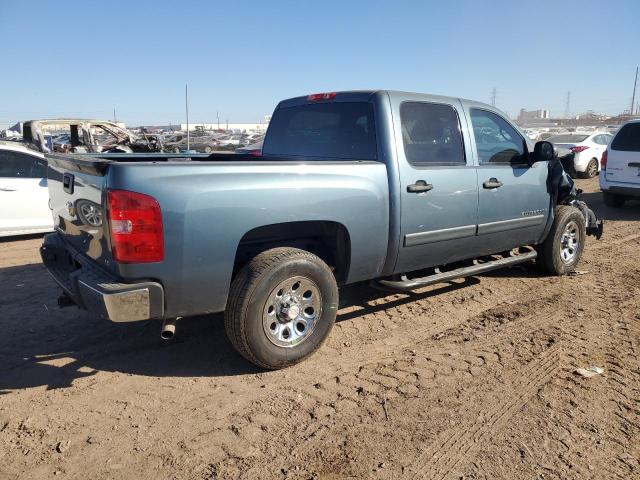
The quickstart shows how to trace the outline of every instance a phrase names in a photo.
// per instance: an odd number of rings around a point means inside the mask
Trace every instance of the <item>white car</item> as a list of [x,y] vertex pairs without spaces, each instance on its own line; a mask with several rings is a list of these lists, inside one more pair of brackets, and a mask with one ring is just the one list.
[[613,136],[609,133],[595,132],[575,132],[571,133],[559,134],[546,139],[561,151],[565,149],[573,153],[574,168],[577,175],[581,178],[591,178],[596,176],[600,170],[600,160],[603,153],[606,149]]
[[39,233],[53,231],[54,227],[52,212],[49,207],[49,195],[47,185],[47,163],[42,153],[29,149],[22,144],[11,142],[0,142],[0,237],[6,236]]
[[607,206],[614,207],[621,207],[627,199],[640,196],[640,120],[633,120],[624,124],[616,133],[612,141],[603,154],[601,161],[602,172],[599,179],[600,187],[604,195],[604,201]]

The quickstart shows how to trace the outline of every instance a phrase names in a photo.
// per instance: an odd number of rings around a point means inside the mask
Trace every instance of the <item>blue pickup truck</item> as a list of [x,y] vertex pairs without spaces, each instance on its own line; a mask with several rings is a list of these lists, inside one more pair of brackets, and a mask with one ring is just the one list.
[[456,98],[392,91],[356,91],[308,95],[281,101],[273,113],[260,156],[225,154],[186,158],[150,154],[98,156],[49,155],[48,179],[56,232],[46,236],[40,253],[46,266],[62,289],[61,306],[76,304],[115,322],[163,319],[162,337],[173,337],[177,318],[224,311],[227,337],[246,359],[263,368],[280,368],[299,362],[319,348],[330,332],[336,316],[339,286],[371,280],[384,289],[404,291],[533,260],[550,274],[561,275],[573,270],[581,257],[587,234],[600,235],[602,226],[563,171],[550,142],[539,142],[534,146],[502,112],[486,104]]

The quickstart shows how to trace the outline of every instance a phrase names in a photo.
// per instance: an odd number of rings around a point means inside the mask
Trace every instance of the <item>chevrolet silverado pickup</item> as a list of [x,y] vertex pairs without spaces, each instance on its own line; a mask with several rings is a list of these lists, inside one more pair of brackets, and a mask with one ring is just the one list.
[[41,251],[42,260],[64,292],[58,301],[62,306],[74,304],[116,322],[163,319],[162,337],[172,337],[178,318],[224,311],[226,334],[239,353],[260,367],[274,369],[297,363],[318,349],[331,331],[338,307],[339,286],[368,281],[388,290],[405,291],[534,260],[550,274],[562,275],[575,269],[584,247],[587,234],[601,235],[603,225],[583,202],[548,141],[533,145],[503,113],[489,105],[457,98],[391,91],[354,91],[310,95],[281,101],[272,116],[260,156],[225,154],[179,158],[152,154],[99,156],[47,155],[49,187],[56,231],[46,236]]

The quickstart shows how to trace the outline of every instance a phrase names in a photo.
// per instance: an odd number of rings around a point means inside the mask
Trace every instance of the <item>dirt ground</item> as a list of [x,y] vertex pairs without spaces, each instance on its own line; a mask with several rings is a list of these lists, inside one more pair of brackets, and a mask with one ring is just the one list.
[[[618,211],[604,207],[595,181],[578,181],[587,201],[606,222],[603,241],[589,240],[577,275],[558,278],[542,277],[533,267],[520,267],[423,289],[409,295],[389,295],[362,285],[341,291],[342,307],[329,341],[314,357],[295,367],[277,372],[260,372],[236,354],[227,342],[220,316],[182,319],[173,343],[161,343],[159,321],[115,325],[73,308],[57,309],[57,289],[38,259],[39,238],[0,242],[0,479],[55,478],[334,479],[344,478],[507,479],[640,479],[640,268],[638,263],[640,203],[633,203]],[[574,373],[578,367],[601,366],[605,372],[587,379]]]

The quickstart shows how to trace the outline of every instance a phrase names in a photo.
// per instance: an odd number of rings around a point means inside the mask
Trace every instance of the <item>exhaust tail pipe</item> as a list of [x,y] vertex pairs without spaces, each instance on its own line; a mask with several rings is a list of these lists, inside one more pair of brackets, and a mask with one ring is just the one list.
[[174,337],[176,329],[176,323],[177,319],[165,319],[162,326],[161,333],[161,338],[164,340],[170,340]]

